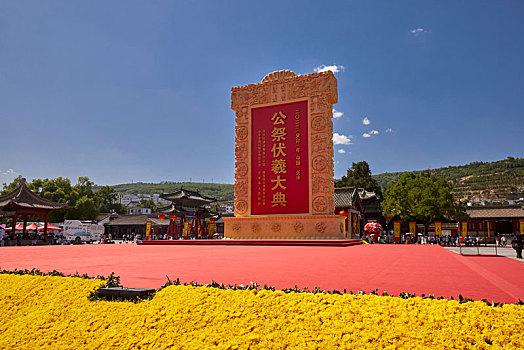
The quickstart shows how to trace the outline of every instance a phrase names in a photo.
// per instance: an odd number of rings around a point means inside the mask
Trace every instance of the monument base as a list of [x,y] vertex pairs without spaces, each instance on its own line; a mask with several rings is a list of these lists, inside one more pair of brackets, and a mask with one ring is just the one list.
[[296,216],[268,216],[246,217],[224,218],[224,232],[225,238],[232,239],[308,239],[315,240],[338,239],[344,239],[348,238],[346,234],[345,217],[336,215],[298,215]]

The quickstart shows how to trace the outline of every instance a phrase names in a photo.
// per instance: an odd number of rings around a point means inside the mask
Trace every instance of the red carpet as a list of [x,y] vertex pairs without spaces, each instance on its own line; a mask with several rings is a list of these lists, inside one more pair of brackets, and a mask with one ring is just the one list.
[[478,300],[483,299],[515,303],[519,298],[524,300],[524,262],[502,257],[463,257],[438,246],[424,245],[364,245],[344,247],[288,246],[216,246],[152,245],[118,244],[112,245],[50,246],[36,247],[0,247],[0,268],[5,269],[37,268],[46,271],[55,269],[65,273],[87,273],[91,275],[115,273],[121,276],[121,284],[131,287],[159,287],[167,281],[166,275],[172,279],[179,278],[184,282],[195,280],[201,283],[215,281],[227,284],[245,284],[251,281],[281,288],[298,286],[312,289],[315,285],[326,290],[369,291],[376,289],[396,295],[402,292],[433,294],[446,297],[461,295]]
[[335,246],[342,247],[363,244],[361,240],[355,239],[331,240],[315,240],[293,239],[268,239],[246,240],[238,239],[232,240],[226,239],[224,240],[205,239],[201,240],[149,240],[138,243],[138,245],[194,245],[198,246],[205,245],[223,246],[225,245],[248,246]]

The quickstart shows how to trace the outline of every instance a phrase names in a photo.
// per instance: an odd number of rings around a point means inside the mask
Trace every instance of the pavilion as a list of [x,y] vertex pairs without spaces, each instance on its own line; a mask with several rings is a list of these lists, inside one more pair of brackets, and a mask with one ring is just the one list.
[[48,216],[50,212],[67,209],[70,207],[67,204],[54,202],[43,198],[33,193],[27,186],[25,177],[23,178],[20,186],[10,193],[0,197],[0,218],[4,217],[12,218],[12,225],[13,231],[16,226],[17,218],[23,218],[23,234],[25,235],[27,228],[27,224],[28,218],[40,218],[44,220],[44,234],[47,235],[48,221]]
[[[162,214],[169,215],[170,221],[170,225],[169,234],[178,238],[185,236],[189,236],[190,232],[194,229],[195,238],[209,237],[208,226],[205,223],[205,219],[211,217],[212,215],[205,206],[217,201],[215,198],[205,196],[197,191],[186,190],[181,187],[178,191],[171,193],[163,193],[160,197],[173,203],[169,207],[159,208],[158,212]],[[178,217],[178,226],[176,221]]]

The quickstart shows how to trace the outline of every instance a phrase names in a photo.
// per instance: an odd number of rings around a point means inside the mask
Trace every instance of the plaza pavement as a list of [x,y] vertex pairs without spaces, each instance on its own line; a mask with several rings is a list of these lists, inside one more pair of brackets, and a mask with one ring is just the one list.
[[458,298],[459,294],[476,300],[485,299],[503,302],[515,302],[519,299],[524,300],[524,261],[500,256],[463,256],[443,247],[431,245],[365,245],[345,247],[249,246],[140,246],[133,244],[115,244],[111,245],[83,245],[16,247],[0,247],[0,269],[38,269],[45,271],[56,270],[69,274],[77,272],[92,275],[107,275],[113,272],[121,277],[122,285],[130,287],[158,288],[167,281],[167,276],[171,279],[180,278],[182,282],[197,281],[201,283],[217,282],[227,284],[246,284],[252,281],[262,285],[266,284],[280,289],[297,286],[312,289],[316,286],[324,290],[371,291],[377,288],[379,293],[386,291],[393,296],[403,292]]

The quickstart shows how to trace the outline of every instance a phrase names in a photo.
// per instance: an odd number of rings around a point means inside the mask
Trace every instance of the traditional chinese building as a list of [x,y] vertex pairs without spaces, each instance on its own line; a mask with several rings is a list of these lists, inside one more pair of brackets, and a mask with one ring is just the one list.
[[12,218],[12,228],[15,228],[17,219],[23,219],[23,230],[22,234],[25,235],[27,230],[27,224],[28,218],[40,218],[44,220],[44,234],[47,234],[48,220],[49,213],[54,211],[63,210],[69,208],[67,204],[54,202],[41,197],[33,193],[27,186],[25,177],[23,178],[20,186],[12,192],[6,195],[0,197],[0,217],[8,217]]
[[155,215],[149,215],[141,214],[139,215],[121,215],[113,218],[108,222],[104,224],[105,228],[105,234],[107,235],[111,234],[112,239],[123,239],[124,235],[127,235],[131,239],[133,234],[135,235],[140,235],[141,239],[145,239],[146,225],[147,220],[152,222],[151,229],[152,229],[151,236],[158,236],[167,234],[167,229],[169,225],[169,220],[164,219],[160,219]]
[[335,212],[339,214],[342,210],[348,213],[348,219],[346,225],[348,231],[352,237],[358,237],[362,231],[365,224],[370,221],[377,221],[386,229],[386,221],[382,214],[382,207],[379,199],[374,192],[368,191],[363,188],[344,187],[342,188],[335,188]]
[[[159,197],[172,202],[170,206],[157,209],[159,213],[168,217],[171,224],[169,231],[170,235],[176,238],[184,237],[188,237],[192,234],[197,238],[212,236],[214,232],[208,232],[210,228],[209,223],[206,223],[206,219],[217,215],[209,211],[206,207],[212,203],[216,202],[215,198],[209,197],[202,194],[197,191],[191,191],[182,188],[176,192],[163,194]],[[214,231],[214,223],[211,228]]]
[[472,206],[467,208],[467,212],[470,216],[470,220],[468,223],[468,234],[473,236],[488,237],[488,231],[490,240],[498,234],[508,235],[512,235],[520,233],[520,222],[524,221],[524,210],[522,205],[499,205],[495,206]]
[[346,223],[346,230],[348,233],[348,237],[359,237],[363,226],[362,221],[364,209],[359,193],[358,189],[351,187],[346,187],[342,188],[335,188],[334,198],[335,196],[335,212],[340,215],[347,216]]

